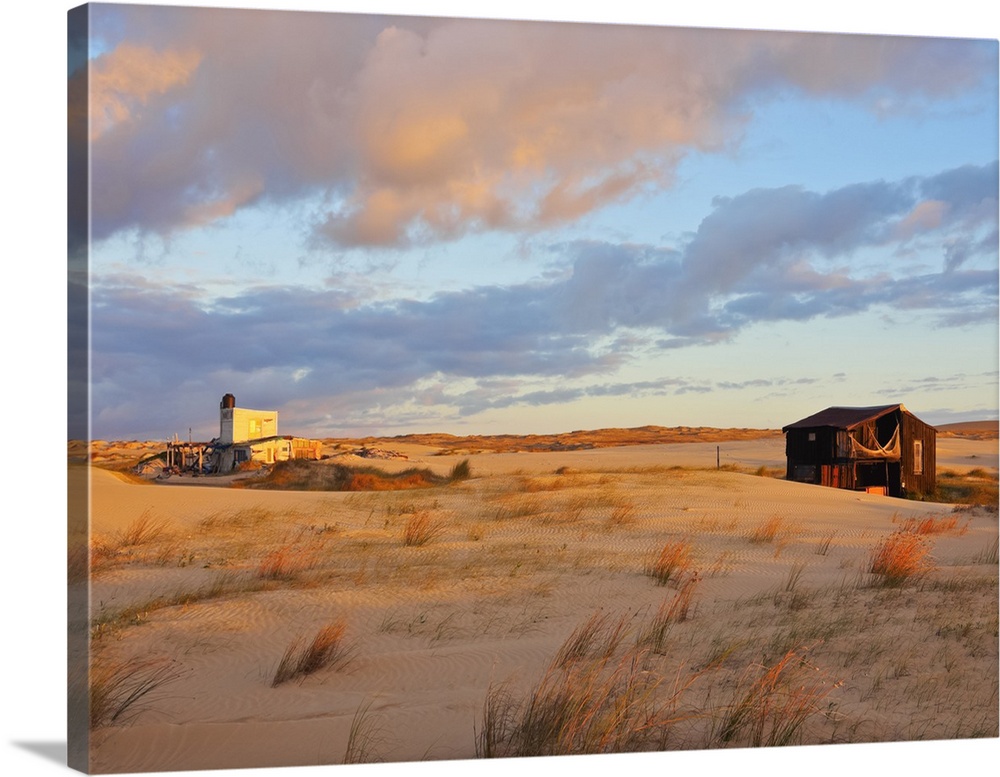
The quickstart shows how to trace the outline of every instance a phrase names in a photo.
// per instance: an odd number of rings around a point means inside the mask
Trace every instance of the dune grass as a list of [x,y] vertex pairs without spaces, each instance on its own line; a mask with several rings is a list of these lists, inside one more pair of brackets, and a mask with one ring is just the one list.
[[614,618],[608,613],[595,612],[589,619],[574,630],[558,650],[553,661],[553,667],[564,668],[576,661],[587,659],[607,660],[615,653],[625,638],[627,631],[626,616]]
[[750,542],[756,544],[761,544],[773,542],[779,534],[785,527],[784,521],[781,516],[774,515],[768,518],[750,529],[747,536]]
[[409,547],[417,547],[425,545],[442,534],[445,528],[443,524],[433,520],[427,511],[420,511],[409,516],[405,524],[403,532],[403,545]]
[[131,659],[122,661],[97,661],[91,666],[89,681],[89,705],[90,727],[94,729],[127,723],[146,710],[162,689],[179,678],[181,673],[173,661],[165,659]]
[[692,564],[693,545],[689,541],[667,542],[658,553],[654,553],[644,568],[645,574],[655,580],[657,585],[664,586],[672,579],[676,580],[681,576],[688,572]]
[[877,576],[877,584],[888,587],[898,587],[910,580],[922,576],[933,568],[929,556],[931,547],[928,540],[920,534],[904,530],[892,533],[874,548],[869,559],[868,571]]
[[791,650],[771,665],[762,664],[749,666],[738,682],[732,701],[726,708],[713,733],[712,746],[731,745],[761,747],[783,746],[796,744],[807,719],[821,710],[820,704],[836,685],[825,681],[815,667],[805,661],[805,651]]
[[636,646],[643,648],[647,648],[656,654],[663,655],[667,653],[669,635],[674,624],[686,621],[691,617],[694,591],[700,581],[697,576],[690,576],[681,586],[673,598],[662,602],[649,622],[641,628],[636,639]]
[[343,764],[356,764],[377,762],[382,760],[379,749],[383,739],[379,718],[371,711],[373,701],[367,700],[360,704],[352,719],[347,742],[343,759]]
[[646,650],[628,650],[618,661],[609,658],[574,662],[563,668],[553,664],[525,696],[518,699],[507,684],[491,685],[487,692],[480,725],[476,731],[476,756],[484,758],[609,753],[662,749],[672,724],[685,717],[676,707],[686,686],[668,687],[663,677],[646,669]]
[[287,648],[278,665],[271,683],[272,688],[294,679],[303,678],[324,668],[343,668],[353,656],[353,648],[345,641],[346,621],[342,618],[333,621],[320,629],[309,643],[303,646],[298,639]]
[[969,520],[960,527],[957,515],[937,518],[933,517],[918,518],[910,517],[901,522],[900,531],[908,532],[923,535],[932,535],[952,533],[963,534],[967,532]]

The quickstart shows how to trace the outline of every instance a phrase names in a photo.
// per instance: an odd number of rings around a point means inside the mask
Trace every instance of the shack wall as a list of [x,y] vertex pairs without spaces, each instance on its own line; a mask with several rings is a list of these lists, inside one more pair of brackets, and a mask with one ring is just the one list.
[[898,423],[900,434],[899,457],[860,458],[850,453],[850,435],[861,441],[864,437],[864,429],[860,426],[850,431],[827,426],[794,428],[786,431],[787,480],[848,489],[877,489],[884,486],[884,492],[894,496],[910,494],[932,494],[936,486],[936,430],[903,409],[892,412],[866,423],[881,445],[889,444]]
[[901,430],[902,448],[902,478],[903,486],[907,493],[932,495],[936,488],[936,430],[908,413],[903,413]]

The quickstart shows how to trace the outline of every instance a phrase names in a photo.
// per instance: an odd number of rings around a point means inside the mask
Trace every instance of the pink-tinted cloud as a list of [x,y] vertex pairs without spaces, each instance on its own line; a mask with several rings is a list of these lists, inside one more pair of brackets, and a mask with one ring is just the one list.
[[658,28],[133,6],[99,12],[117,20],[108,30],[124,30],[115,46],[92,66],[101,75],[93,87],[101,119],[94,145],[94,237],[101,238],[125,229],[165,232],[223,218],[250,203],[295,201],[321,192],[330,206],[317,220],[316,236],[340,245],[395,245],[452,238],[482,229],[536,230],[573,220],[650,188],[669,186],[678,160],[693,150],[713,152],[737,145],[756,100],[791,91],[884,104],[957,93],[996,72],[995,47],[967,41]]
[[139,118],[141,109],[156,95],[162,95],[191,78],[200,61],[200,54],[191,50],[175,50],[157,51],[147,47],[123,43],[113,51],[97,58],[91,65],[89,78],[91,119],[90,128],[91,141],[97,140],[107,130],[117,124]]

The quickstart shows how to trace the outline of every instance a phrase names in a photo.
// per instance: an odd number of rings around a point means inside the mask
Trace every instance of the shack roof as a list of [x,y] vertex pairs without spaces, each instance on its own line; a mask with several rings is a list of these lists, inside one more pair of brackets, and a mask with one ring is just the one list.
[[830,407],[782,428],[783,433],[793,429],[828,427],[840,429],[850,429],[868,421],[881,417],[898,409],[908,413],[902,403],[893,405],[862,407]]

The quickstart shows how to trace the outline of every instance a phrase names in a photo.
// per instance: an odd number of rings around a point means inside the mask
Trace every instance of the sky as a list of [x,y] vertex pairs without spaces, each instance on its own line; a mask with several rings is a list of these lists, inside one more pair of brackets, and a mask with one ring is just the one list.
[[91,221],[70,227],[71,252],[89,257],[91,437],[105,439],[209,438],[218,433],[218,401],[228,391],[245,407],[279,410],[281,432],[320,437],[441,431],[457,434],[543,433],[616,426],[662,425],[780,427],[830,405],[902,404],[931,424],[998,417],[997,40],[750,30],[95,4],[77,62],[89,70],[89,93],[79,71],[69,73],[70,106],[89,106],[90,124],[76,138],[91,150]]

